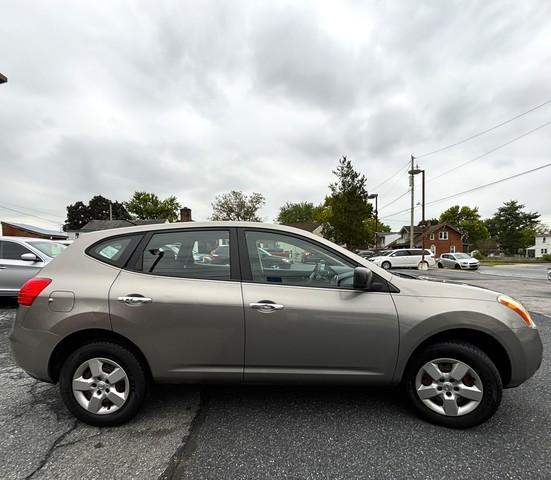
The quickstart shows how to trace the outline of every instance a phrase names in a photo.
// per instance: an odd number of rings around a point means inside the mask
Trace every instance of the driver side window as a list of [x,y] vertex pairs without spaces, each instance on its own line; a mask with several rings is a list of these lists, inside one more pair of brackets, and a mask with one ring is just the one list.
[[253,282],[285,285],[338,288],[352,288],[353,280],[353,271],[355,266],[330,250],[300,238],[283,234],[257,231],[245,231],[249,259]]

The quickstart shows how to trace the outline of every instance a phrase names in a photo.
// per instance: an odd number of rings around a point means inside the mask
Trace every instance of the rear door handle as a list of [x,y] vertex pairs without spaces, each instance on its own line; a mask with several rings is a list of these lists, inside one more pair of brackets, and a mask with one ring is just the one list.
[[152,298],[140,296],[135,296],[129,295],[131,296],[118,296],[117,300],[126,304],[127,305],[138,305],[152,303]]
[[249,303],[249,307],[253,309],[258,310],[263,313],[270,313],[275,311],[284,309],[284,305],[280,304],[271,303],[263,302],[259,302],[257,303]]

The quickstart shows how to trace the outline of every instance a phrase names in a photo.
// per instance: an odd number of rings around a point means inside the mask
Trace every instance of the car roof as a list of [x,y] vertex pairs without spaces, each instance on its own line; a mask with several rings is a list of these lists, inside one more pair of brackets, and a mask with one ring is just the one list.
[[38,238],[34,237],[28,237],[6,236],[0,236],[0,240],[13,240],[19,242],[27,242],[31,243],[36,241],[54,243],[58,243],[63,242],[54,240]]

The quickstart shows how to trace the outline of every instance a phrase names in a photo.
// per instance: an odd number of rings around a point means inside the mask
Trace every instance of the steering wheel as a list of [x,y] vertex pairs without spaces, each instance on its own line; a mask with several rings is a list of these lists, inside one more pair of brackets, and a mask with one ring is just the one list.
[[[337,272],[324,262],[322,261],[317,263],[312,272],[309,276],[310,281],[325,280],[331,281],[338,276]],[[323,263],[323,269],[321,266]]]

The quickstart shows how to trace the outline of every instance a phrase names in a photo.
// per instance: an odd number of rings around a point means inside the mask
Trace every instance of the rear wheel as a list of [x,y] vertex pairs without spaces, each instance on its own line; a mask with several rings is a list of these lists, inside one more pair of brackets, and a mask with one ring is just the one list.
[[382,263],[381,266],[383,269],[388,270],[392,267],[391,266],[390,262],[386,261]]
[[74,351],[65,361],[60,372],[60,390],[64,403],[73,415],[84,422],[96,426],[112,426],[124,423],[132,418],[138,411],[144,399],[146,391],[146,376],[140,362],[133,353],[120,345],[108,342],[98,342],[85,345]]
[[420,417],[433,423],[453,428],[468,428],[482,423],[492,416],[500,404],[502,393],[502,382],[498,371],[491,359],[481,350],[472,344],[450,342],[431,345],[414,357],[409,364],[404,377],[405,388],[415,411]]

